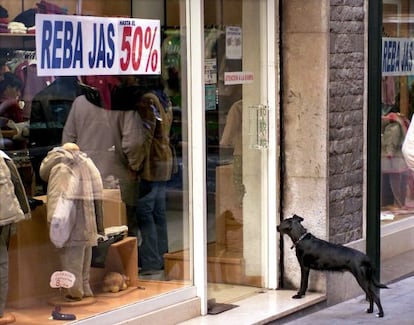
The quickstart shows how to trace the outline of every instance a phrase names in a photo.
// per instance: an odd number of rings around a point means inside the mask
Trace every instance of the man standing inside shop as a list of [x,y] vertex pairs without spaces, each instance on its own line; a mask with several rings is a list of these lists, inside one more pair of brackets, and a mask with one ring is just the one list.
[[139,247],[139,252],[138,256],[140,271],[142,275],[157,273],[156,272],[164,269],[164,262],[163,255],[168,252],[168,241],[166,211],[166,185],[168,180],[170,180],[173,169],[173,155],[169,137],[173,114],[172,113],[172,106],[168,97],[164,92],[163,82],[160,76],[147,76],[138,77],[139,86],[145,89],[145,93],[138,107],[138,111],[143,121],[144,127],[148,130],[151,135],[150,144],[147,148],[145,159],[143,163],[139,188],[139,197],[137,203],[137,219],[142,237],[142,243]]

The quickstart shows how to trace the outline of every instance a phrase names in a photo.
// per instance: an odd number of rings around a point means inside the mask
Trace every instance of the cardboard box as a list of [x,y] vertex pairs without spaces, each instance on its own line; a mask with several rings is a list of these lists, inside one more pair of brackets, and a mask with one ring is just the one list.
[[127,225],[126,209],[125,205],[122,201],[120,191],[119,189],[104,189],[103,196],[103,202],[104,224],[105,228],[113,226]]

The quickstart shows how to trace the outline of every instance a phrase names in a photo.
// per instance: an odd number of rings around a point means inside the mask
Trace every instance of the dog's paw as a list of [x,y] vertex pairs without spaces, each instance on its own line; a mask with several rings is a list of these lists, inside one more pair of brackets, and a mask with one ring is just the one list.
[[299,293],[297,294],[296,294],[293,296],[291,297],[294,299],[300,299],[305,295],[303,295]]

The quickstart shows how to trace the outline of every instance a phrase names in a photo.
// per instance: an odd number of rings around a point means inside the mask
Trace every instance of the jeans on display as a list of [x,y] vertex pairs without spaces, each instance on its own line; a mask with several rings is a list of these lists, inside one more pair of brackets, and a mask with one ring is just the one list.
[[8,260],[9,262],[8,255],[8,246],[10,235],[10,231],[11,225],[6,225],[4,226],[0,226],[0,319],[3,315],[6,303],[8,292]]
[[168,252],[168,238],[166,216],[166,181],[156,181],[152,182],[141,179],[140,186],[140,196],[137,202],[137,215],[138,223],[142,238],[142,242],[139,248],[138,258],[139,266],[142,271],[155,270],[160,270],[164,268],[164,264],[163,255]]

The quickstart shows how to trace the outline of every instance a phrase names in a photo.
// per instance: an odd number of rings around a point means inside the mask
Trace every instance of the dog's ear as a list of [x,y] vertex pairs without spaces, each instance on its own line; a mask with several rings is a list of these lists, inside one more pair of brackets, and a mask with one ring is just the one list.
[[299,222],[303,222],[301,221],[305,220],[301,217],[295,214],[294,213],[293,218],[294,220]]

